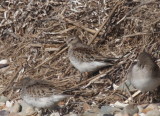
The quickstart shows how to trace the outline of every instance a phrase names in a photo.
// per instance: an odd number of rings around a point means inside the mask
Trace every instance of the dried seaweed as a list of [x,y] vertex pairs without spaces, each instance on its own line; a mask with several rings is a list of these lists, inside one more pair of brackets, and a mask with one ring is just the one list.
[[[138,0],[134,1],[130,0],[123,1],[119,0],[87,0],[55,0],[51,1],[47,0],[38,0],[22,1],[16,0],[12,1],[8,0],[2,0],[0,4],[0,58],[9,60],[10,67],[2,71],[1,72],[1,81],[2,91],[6,90],[5,86],[7,86],[14,77],[14,82],[18,81],[22,78],[28,76],[38,79],[44,79],[52,82],[59,88],[65,91],[67,88],[73,90],[68,92],[75,96],[70,102],[71,105],[68,105],[68,110],[80,113],[84,112],[83,105],[84,102],[90,105],[95,104],[100,107],[101,105],[118,101],[124,101],[131,97],[127,94],[122,92],[115,91],[111,88],[113,83],[118,85],[125,80],[128,69],[139,53],[145,49],[155,57],[160,58],[160,6],[160,2],[157,0],[153,0],[147,3],[144,3]],[[84,43],[89,44],[94,47],[105,56],[122,57],[114,67],[106,68],[79,83],[80,73],[72,66],[71,66],[67,56],[67,47],[65,41],[70,34],[75,34],[81,38]],[[156,97],[143,94],[141,94],[134,98],[134,103],[146,103],[149,99]],[[10,95],[11,87],[4,95]],[[17,71],[21,66],[21,69],[16,77]]]

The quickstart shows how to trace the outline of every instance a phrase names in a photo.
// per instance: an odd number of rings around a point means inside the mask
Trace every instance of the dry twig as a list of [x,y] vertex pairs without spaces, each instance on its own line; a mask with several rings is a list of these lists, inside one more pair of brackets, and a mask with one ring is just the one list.
[[109,24],[109,22],[110,18],[114,15],[113,14],[118,6],[123,2],[119,2],[119,0],[113,9],[110,14],[104,22],[100,27],[98,31],[96,32],[92,38],[88,43],[89,46],[92,42],[93,40],[94,42],[94,40],[97,36],[101,30],[104,26]]

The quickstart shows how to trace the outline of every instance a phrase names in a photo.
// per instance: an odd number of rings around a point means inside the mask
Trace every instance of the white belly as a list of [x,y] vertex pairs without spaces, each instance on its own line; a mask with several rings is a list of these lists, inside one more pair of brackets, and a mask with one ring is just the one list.
[[139,71],[139,67],[136,66],[138,65],[134,65],[132,71],[132,75],[131,82],[133,85],[133,86],[142,91],[150,91],[156,88],[160,85],[160,79],[158,80],[152,77],[150,76],[152,76],[151,72],[146,70],[146,68],[144,68],[140,70]]
[[74,58],[70,58],[70,62],[72,63],[75,68],[76,68],[81,72],[89,72],[94,71],[102,67],[106,66],[106,63],[104,62],[92,61],[94,62],[83,62],[83,63],[79,61]]
[[26,95],[22,97],[25,102],[30,105],[34,107],[41,108],[46,108],[54,106],[57,102],[65,98],[65,96],[63,95],[53,95],[49,97],[45,97],[39,98],[32,97],[28,95]]

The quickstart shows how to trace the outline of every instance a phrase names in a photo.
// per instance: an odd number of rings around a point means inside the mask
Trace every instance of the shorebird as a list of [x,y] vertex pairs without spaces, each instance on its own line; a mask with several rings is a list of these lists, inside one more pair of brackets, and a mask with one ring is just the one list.
[[83,44],[79,38],[75,36],[68,38],[66,42],[69,48],[68,51],[68,56],[70,61],[72,65],[82,73],[85,72],[92,72],[97,70],[103,67],[110,66],[114,64],[115,60],[117,60],[117,58],[109,58],[105,57],[97,51],[96,50],[91,48],[90,46]]
[[62,92],[56,89],[54,89],[55,87],[48,82],[47,82],[43,80],[38,80],[32,79],[28,77],[24,78],[19,82],[15,88],[19,88],[21,89],[21,93],[20,94],[23,100],[28,104],[34,107],[39,108],[47,108],[51,109],[57,106],[57,103],[62,100],[68,97],[70,97],[70,95],[68,95],[62,94]]
[[150,91],[156,89],[160,84],[160,69],[159,67],[155,62],[151,56],[151,55],[145,52],[143,52],[138,56],[138,60],[136,64],[133,64],[133,65],[130,69],[127,76],[128,78],[128,79],[135,88],[143,92]]

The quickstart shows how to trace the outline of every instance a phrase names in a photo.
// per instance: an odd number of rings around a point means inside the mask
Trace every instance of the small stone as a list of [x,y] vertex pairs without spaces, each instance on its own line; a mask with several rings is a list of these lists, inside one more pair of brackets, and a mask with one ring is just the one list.
[[53,113],[49,116],[59,116],[61,115],[57,112]]
[[6,101],[10,100],[6,97],[2,95],[1,97],[0,95],[0,102],[6,103]]
[[110,104],[110,106],[119,108],[123,108],[127,106],[129,104],[122,103],[118,101],[117,100],[114,104]]
[[22,100],[20,101],[19,102],[22,107],[22,112],[21,110],[20,114],[25,115],[30,115],[35,114],[36,110],[35,112],[34,108],[23,101]]
[[[105,115],[99,112],[90,112],[89,111],[85,112],[82,116],[103,116]],[[111,116],[113,116],[112,114]]]
[[63,116],[77,116],[79,115],[72,112],[71,112],[68,114]]
[[122,112],[118,112],[120,113],[117,113],[113,116],[129,116],[129,114]]
[[99,109],[98,111],[92,110],[91,110],[84,112],[85,113],[81,116],[98,116],[100,113]]
[[132,116],[141,116],[137,113]]
[[129,104],[131,105],[127,105],[123,110],[123,112],[132,116],[133,115],[136,113],[140,112],[139,111],[138,107],[135,105]]
[[100,110],[97,106],[93,106],[95,107],[91,107],[93,108],[89,110],[85,112],[84,112],[82,116],[103,116],[103,113],[102,115]]
[[139,116],[146,116],[146,114],[142,113],[140,113]]
[[118,108],[109,106],[102,106],[101,109],[101,113],[105,114],[109,114],[113,115],[117,112],[118,112],[122,111]]
[[10,113],[10,114],[6,116],[22,116],[16,113],[12,113],[14,112]]
[[154,104],[149,104],[146,108],[142,110],[143,113],[147,113],[148,111],[157,110],[158,110],[158,105]]
[[158,104],[151,104],[146,108],[157,109],[158,109]]
[[139,111],[140,114],[143,110],[145,108],[141,105],[136,106],[138,107]]
[[147,111],[146,116],[160,116],[160,111],[156,110],[153,110],[148,112]]
[[0,110],[4,109],[6,107],[5,104],[6,103],[0,102]]
[[115,115],[107,114],[101,114],[98,116],[113,116]]
[[21,109],[21,107],[19,103],[17,102],[15,102],[11,108],[10,106],[10,112],[12,112],[16,113],[20,111]]
[[6,107],[10,108],[11,107],[13,106],[14,102],[12,101],[6,101]]
[[0,64],[7,64],[9,62],[5,59],[1,59],[3,60],[0,60]]
[[8,116],[9,112],[5,110],[1,110],[0,112],[0,116]]

